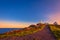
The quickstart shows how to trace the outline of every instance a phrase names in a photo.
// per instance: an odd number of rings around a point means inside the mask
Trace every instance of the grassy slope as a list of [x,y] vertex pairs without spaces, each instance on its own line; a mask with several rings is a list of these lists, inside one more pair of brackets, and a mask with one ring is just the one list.
[[25,28],[19,32],[16,31],[15,33],[14,31],[10,33],[10,31],[8,34],[8,32],[4,34],[0,34],[0,38],[4,38],[12,36],[23,36],[35,33],[41,30],[42,30],[45,25],[40,26],[42,27],[34,28],[34,27],[29,29]]
[[55,36],[56,36],[57,40],[60,40],[60,27],[59,26],[55,26],[54,24],[54,26],[50,25],[50,27]]
[[[18,32],[16,31],[15,33],[14,31],[10,33],[11,32],[4,34],[0,34],[0,38],[3,38],[11,36],[23,36],[35,33],[42,30],[45,26],[46,25],[43,25],[37,28],[29,28],[31,29],[23,28],[25,29],[21,30]],[[50,25],[50,27],[55,36],[56,36],[57,40],[60,40],[60,28],[59,27],[54,25]]]

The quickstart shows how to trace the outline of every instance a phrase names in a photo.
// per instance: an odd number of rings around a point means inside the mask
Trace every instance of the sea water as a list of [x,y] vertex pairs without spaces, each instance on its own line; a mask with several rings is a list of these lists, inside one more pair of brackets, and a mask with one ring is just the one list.
[[23,28],[0,28],[0,34],[10,31],[17,30],[21,30]]

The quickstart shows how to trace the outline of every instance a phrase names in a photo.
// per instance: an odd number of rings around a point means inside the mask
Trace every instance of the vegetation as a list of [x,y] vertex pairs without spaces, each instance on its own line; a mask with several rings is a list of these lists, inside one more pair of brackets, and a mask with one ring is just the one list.
[[[37,27],[31,27],[31,26],[27,28],[22,29],[20,32],[15,31],[17,32],[12,31],[14,32],[9,32],[8,34],[8,32],[4,34],[0,34],[0,38],[4,38],[14,36],[23,36],[35,33],[40,30],[42,29]],[[33,24],[32,26],[34,26]]]
[[58,30],[56,30],[52,32],[54,33],[54,34],[58,40],[60,40],[60,31]]
[[57,39],[58,40],[60,40],[60,28],[57,26],[50,26],[51,29],[53,33]]
[[[19,30],[17,31],[17,30],[11,32],[8,32],[4,34],[0,34],[0,38],[12,37],[11,36],[20,36],[21,37],[21,36],[25,36],[26,35],[32,34],[35,33],[43,29],[46,25],[43,24],[39,26],[39,24],[37,26],[36,25],[30,25],[30,26],[21,30]],[[60,25],[51,25],[51,24],[49,24],[51,30],[57,39],[57,40],[60,40]],[[34,40],[37,40],[35,37]],[[38,27],[39,26],[39,27]]]

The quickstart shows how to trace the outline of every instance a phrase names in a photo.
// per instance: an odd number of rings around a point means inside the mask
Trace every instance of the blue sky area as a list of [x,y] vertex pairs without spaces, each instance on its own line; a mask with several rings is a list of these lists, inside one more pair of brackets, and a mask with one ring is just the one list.
[[[55,15],[54,17],[52,16],[52,18],[51,19],[54,19],[53,21],[57,19],[58,22],[60,22],[60,16],[58,16],[58,15],[60,15],[60,0],[0,0],[0,20],[6,20],[7,21],[7,20],[10,21],[13,20],[13,21],[18,21],[18,22],[21,22],[22,21],[22,22],[39,22],[41,19],[42,21],[46,21],[50,19],[49,17],[49,15],[52,15],[52,14]],[[12,30],[12,29],[9,29],[7,28],[7,29],[0,29],[1,30],[0,33],[6,32]],[[51,20],[49,21],[50,22]],[[56,13],[56,14],[55,14]],[[58,13],[58,14],[57,13]],[[57,16],[56,16],[57,15]],[[55,18],[55,19],[54,19]],[[15,30],[15,29],[14,30]],[[17,29],[16,30],[17,30]]]
[[55,11],[55,10],[51,8],[53,7],[54,9],[55,4],[59,1],[55,0],[0,0],[0,20],[10,20],[19,21],[32,22],[37,22],[41,20],[46,21],[48,19],[47,15],[48,15]]

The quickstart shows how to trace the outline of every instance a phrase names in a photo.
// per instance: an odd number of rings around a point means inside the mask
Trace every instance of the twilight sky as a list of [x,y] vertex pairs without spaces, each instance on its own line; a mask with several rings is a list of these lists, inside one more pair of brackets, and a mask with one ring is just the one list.
[[[16,21],[16,22],[24,22],[24,23],[26,22],[28,24],[29,22],[36,23],[36,22],[39,22],[41,19],[43,22],[49,22],[49,23],[53,23],[54,21],[57,21],[60,24],[60,0],[0,0],[0,22],[2,19],[3,21],[10,21],[11,22],[11,21]],[[4,22],[4,23],[6,23]],[[30,23],[30,24],[32,24]],[[28,22],[28,23],[27,22]]]

